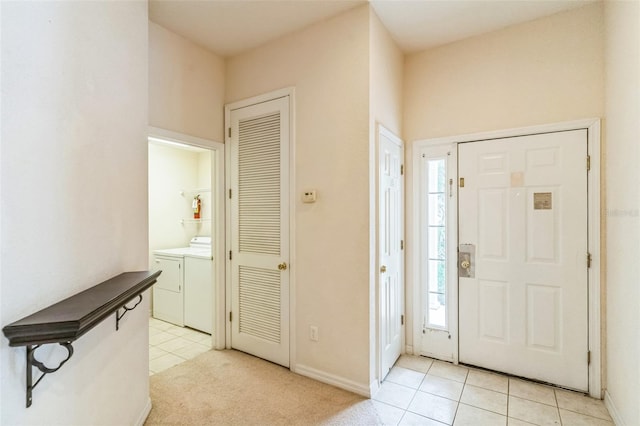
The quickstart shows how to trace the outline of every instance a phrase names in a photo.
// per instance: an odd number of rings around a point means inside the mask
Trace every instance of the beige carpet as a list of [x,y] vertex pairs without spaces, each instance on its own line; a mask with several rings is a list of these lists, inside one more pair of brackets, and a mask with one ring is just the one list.
[[212,350],[190,360],[150,377],[150,391],[153,407],[145,425],[309,425],[313,424],[362,425],[382,424],[371,401],[354,394],[292,373],[287,369],[243,353],[231,350],[219,351]]

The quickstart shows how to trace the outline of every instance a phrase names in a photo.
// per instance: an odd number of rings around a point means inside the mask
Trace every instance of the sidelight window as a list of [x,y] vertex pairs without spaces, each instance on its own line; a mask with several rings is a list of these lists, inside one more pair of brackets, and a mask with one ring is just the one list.
[[426,224],[426,240],[423,265],[426,272],[423,276],[426,280],[426,313],[425,324],[429,328],[447,329],[447,323],[447,193],[447,164],[446,158],[425,158],[426,172],[426,181],[424,186],[427,190],[426,199],[426,215],[423,219]]

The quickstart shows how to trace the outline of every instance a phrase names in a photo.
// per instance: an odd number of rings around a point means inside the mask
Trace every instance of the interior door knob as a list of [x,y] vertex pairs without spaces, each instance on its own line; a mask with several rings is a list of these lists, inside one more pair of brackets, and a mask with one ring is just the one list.
[[283,271],[287,269],[287,264],[284,262],[283,262],[278,265],[278,269],[281,271]]
[[383,273],[385,273],[387,269],[385,265],[382,265],[380,268],[380,272]]

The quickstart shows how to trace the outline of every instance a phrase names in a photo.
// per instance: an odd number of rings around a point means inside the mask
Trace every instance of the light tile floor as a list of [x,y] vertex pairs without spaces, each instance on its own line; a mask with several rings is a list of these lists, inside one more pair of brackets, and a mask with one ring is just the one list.
[[150,317],[149,320],[149,376],[181,363],[211,349],[211,335],[188,328],[178,326]]
[[614,425],[602,401],[576,393],[519,379],[422,357],[403,355],[392,369],[374,398],[374,406],[385,425],[426,425],[430,426],[455,425],[491,426],[506,425],[514,426],[537,425]]

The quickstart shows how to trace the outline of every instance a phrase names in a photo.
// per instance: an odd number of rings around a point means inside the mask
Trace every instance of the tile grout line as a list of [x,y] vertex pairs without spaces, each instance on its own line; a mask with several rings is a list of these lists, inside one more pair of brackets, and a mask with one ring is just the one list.
[[555,391],[555,388],[553,391],[555,403],[556,403],[556,408],[558,416],[559,421],[561,426],[562,426],[563,423],[561,415],[559,411],[560,407],[559,406],[556,389]]
[[452,421],[451,425],[455,424],[455,422],[457,415],[458,411],[460,407],[462,396],[467,385],[467,382],[469,374],[469,370],[467,370],[467,372],[465,376],[465,381],[463,382],[463,386],[456,408]]
[[[402,420],[408,411],[410,413],[409,408],[410,406],[413,401],[418,394],[420,387],[426,378],[427,373],[430,369],[433,364],[433,361],[427,370],[428,371],[424,373],[424,376],[421,381],[417,388],[416,388],[413,396],[409,402],[406,409],[404,410],[405,412],[401,418],[399,424]],[[411,412],[411,413],[416,414],[418,413],[415,413]]]
[[511,379],[507,378],[507,419],[507,426],[509,425],[509,414],[510,396],[510,380]]
[[[415,398],[418,394],[420,388],[433,364],[433,360],[427,369],[427,371],[423,373],[420,371],[409,368],[406,369],[420,373],[424,375],[418,387],[414,390],[415,392],[413,396],[409,402],[406,409],[403,410],[404,412],[397,424],[398,426],[402,421],[407,413],[415,414],[421,416],[421,415],[408,410],[411,404]],[[414,389],[406,386],[393,382],[389,382],[412,389]],[[428,417],[424,417],[428,419]],[[403,368],[405,367],[400,367]],[[389,405],[391,404],[386,404]]]

